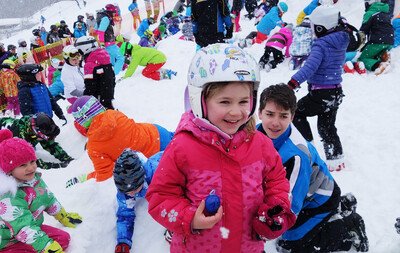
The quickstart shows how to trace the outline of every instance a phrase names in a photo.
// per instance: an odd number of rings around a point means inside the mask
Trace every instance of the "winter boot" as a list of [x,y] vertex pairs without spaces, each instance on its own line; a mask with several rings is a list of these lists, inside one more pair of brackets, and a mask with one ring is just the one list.
[[340,207],[339,205],[340,210],[340,214],[345,217],[345,216],[349,216],[351,214],[356,212],[357,204],[357,200],[353,194],[352,193],[348,193],[343,196],[340,197]]
[[390,69],[390,63],[388,62],[381,62],[377,68],[375,69],[374,74],[377,75],[383,74],[388,72]]
[[164,235],[165,240],[170,244],[171,244],[172,240],[173,232],[168,230],[165,230]]
[[161,69],[159,70],[160,74],[160,80],[166,79],[170,79],[173,77],[171,76],[176,76],[177,74],[177,72],[167,69]]
[[354,63],[354,67],[355,71],[361,75],[362,75],[366,74],[366,70],[365,66],[363,62],[359,61],[359,62]]
[[352,213],[352,214],[344,218],[343,219],[349,231],[351,237],[350,241],[351,240],[354,246],[358,252],[367,252],[369,249],[369,242],[366,233],[364,221],[360,215],[356,213]]
[[354,74],[355,72],[355,67],[351,61],[347,61],[344,65],[343,68],[345,73],[349,73]]

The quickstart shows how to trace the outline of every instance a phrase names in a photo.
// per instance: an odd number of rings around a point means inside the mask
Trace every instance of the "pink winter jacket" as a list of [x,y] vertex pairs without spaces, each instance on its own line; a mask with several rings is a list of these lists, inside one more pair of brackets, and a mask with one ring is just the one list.
[[275,33],[267,40],[266,47],[272,47],[279,50],[283,51],[283,50],[286,46],[285,54],[286,58],[290,56],[289,52],[289,48],[292,42],[293,38],[291,30],[285,27],[284,27],[279,30],[279,31]]
[[[267,203],[277,198],[285,204],[284,209],[290,211],[289,192],[289,183],[285,177],[286,174],[279,155],[275,150],[271,140],[259,132],[249,134],[242,130],[238,131],[224,146],[220,136],[215,132],[196,125],[192,112],[186,112],[183,116],[173,139],[164,153],[149,187],[146,197],[149,203],[149,212],[154,219],[173,233],[170,253],[202,253],[206,252],[221,253],[234,253],[238,252],[255,253],[262,253],[264,243],[253,239],[251,222],[263,200]],[[201,201],[207,197],[212,189],[221,199],[224,214],[222,220],[211,229],[202,230],[198,233],[191,233],[191,223],[197,208]],[[225,228],[230,232],[226,238],[222,238],[220,228]]]

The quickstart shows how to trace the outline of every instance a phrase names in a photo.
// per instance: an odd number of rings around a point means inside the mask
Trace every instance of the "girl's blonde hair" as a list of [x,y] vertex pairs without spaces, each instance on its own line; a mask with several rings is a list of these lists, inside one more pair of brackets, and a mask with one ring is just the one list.
[[[213,82],[215,83],[210,83],[206,85],[202,92],[204,100],[205,101],[209,98],[213,97],[215,95],[223,88],[232,83],[233,82]],[[247,133],[254,133],[256,129],[256,120],[253,114],[248,120],[240,129],[244,129]],[[253,100],[253,91],[254,83],[252,82],[242,82],[248,85],[250,89],[251,103]]]

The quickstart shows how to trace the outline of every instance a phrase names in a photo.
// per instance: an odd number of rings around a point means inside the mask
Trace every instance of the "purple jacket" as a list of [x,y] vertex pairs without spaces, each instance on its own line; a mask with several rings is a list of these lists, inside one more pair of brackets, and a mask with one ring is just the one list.
[[349,43],[349,35],[345,32],[341,31],[331,33],[315,40],[312,46],[310,54],[304,66],[295,74],[291,77],[300,84],[306,81],[311,85],[336,85],[342,83],[342,66],[344,63],[346,49]]

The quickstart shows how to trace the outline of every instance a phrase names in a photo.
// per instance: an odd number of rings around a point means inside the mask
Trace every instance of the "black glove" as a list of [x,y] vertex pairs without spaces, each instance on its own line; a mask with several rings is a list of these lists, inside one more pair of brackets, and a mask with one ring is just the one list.
[[233,37],[233,25],[230,25],[232,26],[226,28],[226,32],[225,39],[229,39]]
[[299,88],[299,84],[295,79],[291,79],[287,84],[292,90],[295,90]]

